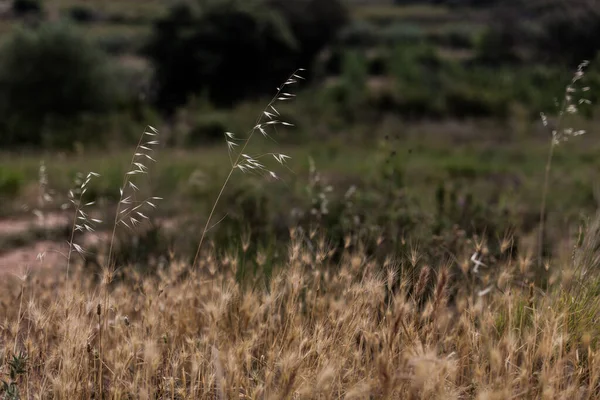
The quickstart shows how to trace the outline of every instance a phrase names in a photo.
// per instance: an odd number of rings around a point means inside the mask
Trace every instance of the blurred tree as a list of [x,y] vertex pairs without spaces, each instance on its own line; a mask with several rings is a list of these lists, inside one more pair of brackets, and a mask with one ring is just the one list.
[[228,105],[236,99],[242,99],[266,87],[270,88],[283,79],[290,66],[288,61],[294,50],[295,42],[284,21],[278,15],[264,12],[258,7],[260,3],[253,1],[226,0],[179,4],[171,9],[169,15],[156,23],[153,36],[145,51],[154,65],[157,88],[156,103],[162,110],[171,111],[177,106],[185,103],[191,94],[206,91],[212,101],[220,105]]
[[585,59],[593,59],[600,49],[597,38],[600,37],[600,2],[588,0],[505,0],[494,8],[494,21],[480,42],[479,51],[480,60],[495,62],[511,62],[566,63],[571,66]]
[[22,16],[28,14],[41,14],[43,10],[42,4],[40,0],[13,0],[12,5],[12,9],[16,16]]
[[28,144],[41,145],[44,126],[49,120],[61,120],[65,121],[85,112],[107,110],[113,103],[116,95],[104,57],[79,35],[65,25],[45,24],[36,29],[18,29],[1,50],[0,61],[0,129],[3,145]]
[[319,52],[336,37],[338,33],[349,21],[348,11],[341,0],[266,0],[267,6],[279,12],[285,19],[289,25],[298,45],[298,56],[294,62],[300,66],[311,67]]
[[600,2],[588,0],[570,0],[568,1],[551,1],[551,6],[546,6],[541,13],[540,20],[543,27],[543,32],[537,46],[544,56],[555,57],[570,64],[575,65],[585,59],[592,60],[600,49],[600,45],[598,41],[600,37]]
[[309,66],[319,52],[337,30],[339,22],[331,13],[336,10],[325,5],[337,3],[338,0],[203,0],[197,0],[181,3],[173,7],[167,16],[156,23],[152,37],[145,51],[155,67],[156,93],[156,104],[165,111],[171,112],[178,106],[185,103],[191,94],[205,92],[213,103],[222,106],[229,106],[248,97],[269,93],[296,68]]

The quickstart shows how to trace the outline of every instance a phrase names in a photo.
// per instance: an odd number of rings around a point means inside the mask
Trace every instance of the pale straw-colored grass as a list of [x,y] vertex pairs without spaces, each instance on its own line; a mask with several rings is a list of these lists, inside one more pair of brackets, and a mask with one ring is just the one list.
[[[447,301],[453,276],[447,267],[423,268],[414,280],[400,271],[401,258],[381,266],[357,251],[346,251],[338,265],[325,256],[316,268],[316,256],[297,233],[293,235],[289,260],[281,264],[265,288],[242,286],[235,278],[236,262],[211,256],[218,268],[189,271],[189,264],[176,262],[155,276],[142,276],[132,270],[127,272],[129,283],[116,284],[105,308],[103,296],[94,294],[92,280],[78,269],[74,270],[71,296],[62,296],[67,289],[61,276],[47,273],[14,286],[10,281],[1,282],[0,301],[4,318],[0,325],[0,366],[15,354],[27,354],[27,367],[13,379],[21,394],[39,398],[65,399],[98,397],[100,393],[110,399],[309,398],[467,399],[554,398],[594,399],[599,397],[600,357],[597,347],[597,313],[573,314],[581,311],[568,301],[569,293],[557,286],[542,292],[508,282],[502,283],[503,291],[495,290],[479,297],[460,290],[452,302]],[[497,265],[515,277],[520,275],[517,263]],[[591,292],[599,286],[586,287],[591,275],[577,282]],[[2,378],[8,379],[8,367],[2,367]],[[179,277],[186,269],[191,274],[183,280]]]

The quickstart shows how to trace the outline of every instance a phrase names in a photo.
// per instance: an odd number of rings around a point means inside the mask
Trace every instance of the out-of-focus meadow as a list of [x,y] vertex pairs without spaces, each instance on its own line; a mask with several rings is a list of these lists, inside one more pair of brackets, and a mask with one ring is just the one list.
[[[270,1],[264,4],[214,1],[187,4],[165,1],[21,1],[4,1],[1,16],[0,125],[3,146],[0,164],[1,212],[8,227],[31,217],[33,208],[56,217],[77,172],[93,171],[102,175],[90,190],[90,196],[109,208],[118,197],[121,182],[139,135],[147,124],[161,131],[161,148],[149,182],[152,192],[165,198],[156,214],[174,224],[182,216],[191,232],[205,220],[229,168],[224,132],[247,133],[280,83],[297,68],[306,68],[306,78],[295,91],[297,98],[281,106],[286,119],[296,126],[282,130],[264,145],[291,156],[289,170],[277,184],[247,176],[232,181],[217,211],[228,216],[213,233],[229,243],[243,225],[254,232],[254,243],[267,243],[303,215],[303,223],[321,225],[340,238],[351,229],[348,217],[394,241],[403,236],[419,242],[455,225],[471,233],[492,235],[509,230],[525,237],[537,228],[544,168],[553,127],[542,126],[541,111],[554,123],[569,82],[579,62],[596,57],[594,9],[586,2],[475,2],[300,2]],[[556,149],[548,199],[549,243],[560,241],[569,227],[578,227],[584,210],[595,210],[594,179],[598,169],[593,106],[585,105],[564,126],[589,133]],[[40,230],[8,229],[0,231],[3,252],[45,239]],[[593,102],[599,77],[597,63],[591,63],[585,76],[585,97]],[[327,191],[323,200],[315,190],[309,167],[311,157]],[[44,162],[48,181],[43,190],[53,192],[53,201],[40,201],[40,165]],[[50,238],[67,239],[69,229],[57,229]],[[188,232],[170,242],[185,247]],[[354,186],[351,212],[344,195]],[[316,213],[322,200],[329,202],[324,214]]]
[[[600,166],[596,100],[600,92],[600,6],[585,0],[432,0],[428,1],[274,0],[0,0],[0,273],[17,273],[23,280],[0,289],[0,376],[6,375],[0,395],[30,398],[89,398],[137,398],[134,387],[142,387],[147,398],[195,398],[209,396],[298,396],[335,398],[367,395],[410,398],[551,398],[571,392],[590,399],[598,395],[595,302],[598,286],[577,286],[597,281],[596,215]],[[375,314],[351,322],[338,305],[349,292],[356,291],[348,309],[357,314],[365,301]],[[71,334],[43,319],[71,310]],[[81,344],[81,358],[64,355],[69,339]],[[434,383],[421,371],[427,361],[437,364]],[[247,310],[242,299],[261,305],[261,317]],[[204,274],[220,288],[203,287]],[[466,319],[452,326],[448,314]],[[130,338],[127,346],[118,345],[120,334]],[[65,300],[52,302],[52,289]],[[317,380],[312,392],[302,385]],[[487,351],[478,360],[475,347]],[[551,336],[537,337],[547,327]],[[235,335],[229,343],[221,335]]]

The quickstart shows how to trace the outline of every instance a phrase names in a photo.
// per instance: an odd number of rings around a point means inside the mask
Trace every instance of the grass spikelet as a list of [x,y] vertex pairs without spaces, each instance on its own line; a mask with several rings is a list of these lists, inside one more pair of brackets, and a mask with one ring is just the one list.
[[430,274],[430,269],[428,266],[424,266],[421,270],[417,281],[415,287],[414,292],[414,296],[415,300],[419,301],[423,296],[425,292],[426,287],[428,283]]
[[[285,166],[286,160],[291,157],[280,153],[268,153],[255,156],[246,153],[246,149],[257,132],[266,138],[271,138],[267,131],[278,126],[292,126],[294,125],[280,119],[280,113],[276,110],[277,102],[291,100],[294,96],[288,92],[284,92],[288,86],[295,84],[298,80],[293,77],[299,77],[303,69],[298,69],[278,88],[276,93],[258,117],[253,128],[243,137],[238,137],[235,133],[229,132],[225,133],[227,147],[231,164],[231,168],[216,198],[203,230],[192,265],[195,268],[199,260],[200,252],[207,232],[214,227],[211,223],[213,217],[217,206],[234,172],[238,170],[244,173],[252,173],[267,176],[273,179],[278,179],[278,175],[272,170],[267,167],[261,160],[266,157],[271,157],[281,166]],[[235,151],[239,146],[239,150],[236,155]]]
[[441,269],[438,274],[437,280],[435,288],[433,302],[433,306],[434,314],[439,309],[445,305],[446,299],[447,286],[449,277],[449,272],[448,268],[444,266]]

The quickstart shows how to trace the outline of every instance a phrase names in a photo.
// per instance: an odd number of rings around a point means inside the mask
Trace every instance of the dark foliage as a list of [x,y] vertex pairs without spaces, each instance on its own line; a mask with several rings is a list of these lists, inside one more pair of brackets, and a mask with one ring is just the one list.
[[0,129],[3,145],[41,145],[44,129],[50,123],[62,122],[75,118],[83,113],[102,111],[110,107],[114,99],[110,75],[103,55],[97,51],[79,35],[64,25],[47,24],[38,28],[16,31],[2,50],[0,61]]
[[22,16],[28,14],[42,14],[43,8],[40,0],[13,0],[12,7],[13,12],[18,16]]
[[[170,112],[187,101],[190,95],[201,92],[207,93],[211,101],[220,106],[230,106],[234,103],[255,96],[272,93],[274,87],[297,68],[311,65],[319,51],[331,40],[345,19],[342,7],[334,0],[304,1],[231,0],[227,1],[190,2],[181,3],[171,9],[169,15],[155,23],[153,35],[145,51],[154,65],[156,74],[156,104],[165,111]],[[343,16],[336,18],[339,12]]]
[[494,8],[494,21],[480,44],[480,59],[493,63],[502,62],[535,62],[539,64],[554,64],[575,65],[585,59],[594,59],[600,49],[598,41],[600,34],[600,3],[584,0],[571,0],[567,2],[559,0],[532,1],[508,0]]

